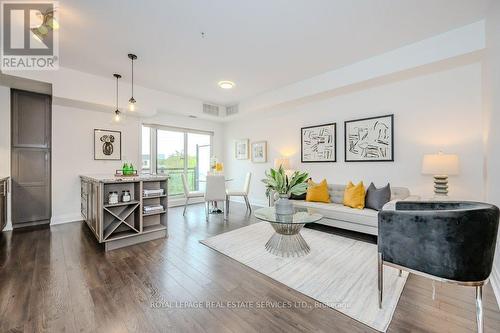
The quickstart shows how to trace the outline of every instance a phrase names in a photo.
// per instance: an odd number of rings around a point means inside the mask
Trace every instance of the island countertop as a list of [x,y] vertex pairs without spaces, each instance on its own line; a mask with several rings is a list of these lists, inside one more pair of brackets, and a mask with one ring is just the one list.
[[140,174],[137,176],[126,176],[118,177],[113,175],[107,174],[85,174],[80,176],[80,178],[90,181],[96,182],[107,183],[135,182],[140,181],[153,181],[157,180],[160,181],[168,179],[170,177],[167,175],[160,175],[144,174]]

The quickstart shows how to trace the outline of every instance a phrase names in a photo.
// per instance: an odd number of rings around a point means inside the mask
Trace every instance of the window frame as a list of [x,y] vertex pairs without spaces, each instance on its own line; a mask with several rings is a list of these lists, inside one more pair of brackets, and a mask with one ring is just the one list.
[[[188,158],[186,158],[188,151],[188,134],[199,134],[208,135],[210,139],[210,156],[213,157],[213,142],[214,132],[187,128],[167,126],[155,124],[147,124],[145,123],[141,125],[141,134],[143,127],[148,127],[150,130],[150,168],[149,172],[152,174],[158,174],[157,158],[158,150],[158,141],[157,143],[158,135],[158,130],[177,132],[183,133],[183,143],[184,151],[183,172],[187,177],[188,163]],[[142,170],[142,134],[141,137],[141,141],[140,145],[141,149],[140,156],[141,154],[141,172]],[[185,195],[183,194],[170,195],[168,196],[175,197],[180,197]],[[160,174],[164,174],[162,171]]]

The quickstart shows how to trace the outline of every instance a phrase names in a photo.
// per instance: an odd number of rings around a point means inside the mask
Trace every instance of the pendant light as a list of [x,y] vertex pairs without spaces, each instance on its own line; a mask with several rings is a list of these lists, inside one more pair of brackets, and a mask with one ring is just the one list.
[[136,101],[133,96],[134,88],[134,60],[138,59],[136,58],[138,57],[134,54],[128,54],[128,58],[131,59],[131,79],[132,77],[131,84],[131,97],[129,100],[129,110],[131,111],[135,111],[135,105]]
[[115,113],[114,117],[114,121],[116,122],[120,122],[121,120],[121,112],[119,111],[118,102],[118,80],[122,77],[120,74],[116,74],[116,73],[112,75],[116,78],[116,108],[114,112]]

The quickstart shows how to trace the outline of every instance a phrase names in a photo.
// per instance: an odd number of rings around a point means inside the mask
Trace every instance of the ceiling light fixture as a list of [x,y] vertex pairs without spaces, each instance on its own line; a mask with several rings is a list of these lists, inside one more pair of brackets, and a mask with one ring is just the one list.
[[220,88],[225,89],[232,89],[235,85],[235,83],[231,81],[219,81],[218,84]]
[[134,82],[134,60],[138,59],[136,58],[138,57],[134,54],[128,54],[128,58],[131,59],[131,72],[132,72],[131,76],[132,80],[131,81],[131,86],[132,90],[131,93],[131,97],[129,100],[129,110],[131,111],[135,111],[135,105],[136,101],[133,96]]
[[120,122],[121,120],[121,112],[119,111],[118,102],[118,80],[122,77],[120,74],[116,74],[116,73],[112,75],[116,78],[116,108],[114,112],[115,113],[114,117],[114,121],[116,122]]

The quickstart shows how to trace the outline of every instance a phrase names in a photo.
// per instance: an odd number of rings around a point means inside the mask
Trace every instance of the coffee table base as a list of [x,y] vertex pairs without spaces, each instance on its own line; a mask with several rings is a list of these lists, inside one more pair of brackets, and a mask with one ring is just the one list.
[[303,228],[304,224],[293,224],[271,223],[275,231],[272,237],[268,241],[265,246],[267,251],[275,255],[285,257],[298,257],[306,255],[310,252],[310,248],[300,233],[300,230]]

